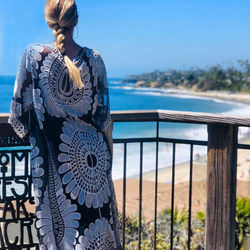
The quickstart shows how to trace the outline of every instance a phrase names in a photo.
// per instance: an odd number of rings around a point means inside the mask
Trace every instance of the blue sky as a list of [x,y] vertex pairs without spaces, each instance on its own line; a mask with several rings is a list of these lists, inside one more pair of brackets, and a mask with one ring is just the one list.
[[[109,77],[123,77],[129,74],[148,72],[158,69],[162,70],[171,68],[184,69],[193,66],[204,67],[220,63],[234,63],[239,59],[250,59],[250,0],[228,0],[123,0],[77,0],[79,15],[79,23],[75,32],[75,39],[81,45],[96,49],[100,52],[106,64]],[[18,63],[26,46],[33,43],[49,43],[53,42],[53,36],[44,19],[43,11],[45,0],[10,0],[1,2],[0,15],[0,75],[15,75]]]

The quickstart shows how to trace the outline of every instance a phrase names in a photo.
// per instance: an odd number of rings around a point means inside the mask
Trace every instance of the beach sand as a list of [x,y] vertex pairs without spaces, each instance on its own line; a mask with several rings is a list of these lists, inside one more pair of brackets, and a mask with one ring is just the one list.
[[[193,161],[193,168],[192,203],[192,210],[194,214],[198,211],[202,210],[205,211],[206,203],[206,178],[207,166],[206,157],[202,157],[199,161]],[[174,201],[175,207],[188,209],[189,195],[189,163],[180,164],[175,166],[175,197]],[[237,176],[237,196],[250,197],[250,150],[246,150],[238,149]],[[155,185],[155,172],[151,172],[143,174],[142,202],[143,214],[148,220],[153,219],[154,215]],[[171,184],[169,184],[172,178],[172,167],[159,169],[158,176],[158,206],[157,211],[159,212],[164,209],[171,207]],[[134,215],[138,214],[139,206],[139,178],[128,178],[126,182],[126,215]],[[123,185],[123,179],[114,180],[114,184],[117,198],[118,210],[122,213]],[[248,138],[240,143],[246,144],[250,144],[250,139]]]
[[207,98],[224,100],[225,101],[238,102],[246,104],[250,104],[250,94],[245,92],[238,92],[232,93],[228,91],[194,91],[189,89],[185,89],[179,88],[177,89],[170,89],[169,93],[172,94],[176,94],[186,96],[184,95],[192,96],[205,97]]
[[[132,216],[134,215],[138,215],[139,211],[139,180],[130,178],[126,180],[127,189],[126,187],[126,215]],[[142,203],[142,213],[146,220],[146,221],[154,219],[154,207],[155,197],[154,193],[155,187],[155,183],[151,181],[143,180]],[[199,211],[205,211],[206,201],[206,179],[201,181],[194,181],[192,187],[192,213],[195,214]],[[183,182],[175,185],[175,190],[174,207],[177,207],[179,209],[183,208],[188,209],[189,199],[189,182]],[[157,211],[158,213],[164,209],[171,207],[171,184],[159,183],[158,184]],[[118,211],[122,214],[122,202],[123,196],[122,189],[123,182],[121,179],[114,181],[118,207]],[[249,181],[241,181],[237,180],[237,196],[249,196]]]
[[184,94],[193,95],[203,97],[214,98],[223,100],[228,101],[239,102],[247,104],[250,104],[250,94],[248,93],[239,93],[241,92],[232,93],[220,91],[211,91],[201,92],[193,91],[189,91],[186,93],[182,93]]

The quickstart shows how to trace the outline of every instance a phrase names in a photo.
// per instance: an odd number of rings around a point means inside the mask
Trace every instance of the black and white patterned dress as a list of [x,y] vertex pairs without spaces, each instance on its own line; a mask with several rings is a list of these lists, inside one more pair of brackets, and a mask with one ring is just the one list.
[[61,54],[54,45],[46,44],[30,45],[26,50],[21,61],[16,79],[9,121],[17,134],[22,138],[29,135],[32,147],[31,156],[31,163],[37,219],[36,224],[38,234],[40,249],[94,249],[103,250],[121,249],[120,236],[120,227],[117,210],[116,199],[111,175],[112,163],[111,148],[104,132],[112,123],[110,115],[107,77],[104,63],[99,53],[86,47],[82,48],[78,56],[73,59],[79,69],[84,85],[83,89],[75,89],[69,77],[68,71]]

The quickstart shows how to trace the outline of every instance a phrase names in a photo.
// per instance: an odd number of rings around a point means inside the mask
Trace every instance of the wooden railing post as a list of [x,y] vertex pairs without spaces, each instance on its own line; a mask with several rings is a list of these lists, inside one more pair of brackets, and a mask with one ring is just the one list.
[[236,125],[212,124],[208,126],[208,157],[207,180],[207,198],[206,221],[206,250],[227,250],[235,249],[235,214],[236,192],[236,179],[237,157],[237,135],[238,129]]

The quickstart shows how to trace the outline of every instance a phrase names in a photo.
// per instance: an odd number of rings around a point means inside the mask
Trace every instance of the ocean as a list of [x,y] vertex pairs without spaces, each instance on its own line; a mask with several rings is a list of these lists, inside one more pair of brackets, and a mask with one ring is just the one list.
[[[197,97],[185,95],[172,94],[167,90],[148,88],[136,88],[134,83],[121,83],[121,79],[115,78],[110,78],[109,82],[110,104],[111,110],[136,110],[163,109],[179,111],[205,112],[214,113],[220,113],[233,115],[246,116],[250,117],[250,105],[208,98]],[[202,125],[167,123],[160,123],[160,136],[165,137],[174,138],[206,140],[207,136],[206,126]],[[156,130],[156,124],[152,122],[143,122],[141,123],[115,123],[114,127],[113,136],[115,138],[144,137],[150,137],[155,136]],[[0,113],[9,113],[9,107],[12,96],[15,76],[0,76],[0,98],[1,102],[0,107]],[[127,149],[127,177],[133,177],[138,175],[139,171],[139,143],[130,143]],[[155,143],[145,143],[143,147],[143,172],[148,172],[154,170],[155,166]],[[122,177],[123,171],[123,145],[119,144],[114,144],[113,174],[113,179],[118,179]],[[164,143],[159,143],[159,168],[170,166],[172,161],[171,156],[172,150],[171,145]],[[176,164],[189,161],[189,150],[188,146],[182,145],[177,145],[176,152]],[[194,146],[194,156],[202,156],[206,154],[206,147],[198,146]],[[241,137],[249,133],[249,130],[242,128],[240,132]]]

